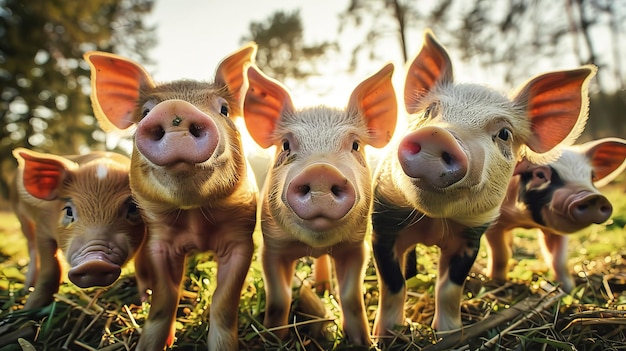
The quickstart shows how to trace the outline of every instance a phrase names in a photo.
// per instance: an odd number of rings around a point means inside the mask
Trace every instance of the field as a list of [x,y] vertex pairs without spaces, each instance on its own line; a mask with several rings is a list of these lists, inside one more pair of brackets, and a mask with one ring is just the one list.
[[[403,327],[398,327],[396,336],[388,342],[388,350],[626,350],[626,182],[622,179],[602,189],[614,205],[613,217],[608,223],[593,226],[571,236],[570,247],[570,269],[576,275],[577,287],[571,295],[565,294],[552,283],[550,273],[540,258],[534,231],[518,230],[516,234],[514,260],[509,283],[499,285],[485,277],[481,270],[486,264],[486,249],[482,248],[472,274],[468,279],[462,308],[464,327],[462,331],[436,335],[429,326],[433,311],[433,294],[437,257],[437,248],[418,247],[418,264],[421,274],[408,281],[409,293],[406,315],[410,323]],[[23,284],[25,269],[28,260],[25,241],[11,212],[0,212],[0,350],[133,350],[150,306],[139,302],[131,268],[127,267],[118,281],[110,288],[81,290],[67,283],[63,283],[54,303],[42,309],[25,312],[21,310],[25,299]],[[322,316],[313,316],[300,308],[300,292],[309,287],[311,278],[310,260],[299,262],[294,282],[293,323],[289,340],[278,340],[262,324],[264,305],[263,283],[259,262],[255,260],[242,293],[239,314],[240,350],[365,350],[342,341],[337,301],[331,292],[315,298],[326,311]],[[173,350],[206,350],[208,316],[216,266],[208,253],[190,259],[176,323],[177,337]],[[364,281],[369,319],[373,322],[377,301],[377,283],[374,269],[371,263]]]

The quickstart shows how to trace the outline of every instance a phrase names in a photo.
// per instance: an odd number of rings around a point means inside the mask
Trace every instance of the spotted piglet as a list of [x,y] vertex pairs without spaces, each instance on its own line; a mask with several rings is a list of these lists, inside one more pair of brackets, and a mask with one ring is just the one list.
[[[269,328],[287,325],[291,302],[291,286],[296,260],[305,256],[317,257],[328,254],[334,259],[338,282],[344,333],[349,341],[355,344],[370,345],[371,341],[364,307],[362,282],[367,255],[364,241],[371,207],[371,176],[365,153],[365,146],[383,147],[389,142],[395,127],[397,115],[396,97],[391,81],[393,66],[389,64],[354,88],[346,109],[336,109],[323,106],[295,109],[289,94],[281,84],[265,76],[252,65],[247,71],[249,84],[243,104],[245,122],[252,137],[263,148],[276,147],[276,153],[261,196],[261,218],[263,237],[261,255],[266,293],[266,311],[263,324]],[[288,331],[287,327],[276,332],[279,337],[286,338]]]
[[54,293],[58,291],[61,275],[61,263],[57,254],[59,248],[70,265],[68,276],[70,281],[81,288],[108,286],[117,280],[123,267],[135,254],[145,237],[145,228],[138,209],[131,195],[129,184],[130,159],[122,154],[95,151],[85,155],[63,156],[37,152],[23,148],[16,148],[12,153],[18,161],[18,167],[11,192],[11,202],[28,242],[30,260],[25,285],[35,287],[25,303],[25,309],[42,307],[52,302]]
[[427,29],[421,51],[408,67],[404,92],[405,106],[409,115],[407,131],[382,162],[374,178],[374,208],[372,217],[373,233],[373,251],[379,279],[380,297],[373,334],[378,337],[390,335],[395,326],[403,324],[406,292],[405,275],[406,256],[417,244],[436,245],[441,249],[435,291],[435,312],[432,325],[438,332],[461,328],[460,304],[465,281],[478,253],[481,237],[488,225],[496,219],[516,163],[523,156],[535,160],[545,160],[555,156],[550,151],[561,143],[572,143],[584,127],[587,115],[588,98],[587,89],[589,81],[596,71],[594,66],[586,66],[573,70],[547,73],[536,77],[526,83],[510,98],[478,84],[456,84],[453,80],[452,64],[446,51],[437,41],[432,33]]
[[124,130],[136,126],[130,173],[130,185],[148,229],[148,238],[137,255],[137,271],[140,293],[152,289],[151,307],[136,350],[160,350],[174,342],[174,321],[179,301],[179,290],[185,271],[186,255],[212,250],[218,265],[217,284],[212,299],[208,340],[209,350],[238,350],[238,307],[242,287],[251,263],[254,247],[252,236],[256,221],[257,187],[252,175],[248,172],[240,135],[233,119],[240,115],[239,93],[243,82],[244,66],[253,61],[256,45],[247,45],[223,60],[218,67],[214,82],[186,80],[155,84],[149,74],[138,64],[120,56],[99,52],[88,52],[85,57],[91,66],[92,98],[95,113],[102,127],[107,131]]
[[508,188],[506,197],[501,209],[500,216],[485,232],[488,245],[488,275],[497,280],[505,280],[508,270],[508,262],[512,256],[513,228],[538,229],[538,239],[545,262],[551,269],[564,291],[571,292],[575,286],[574,280],[569,271],[567,264],[569,234],[574,233],[593,224],[601,224],[608,220],[612,213],[612,204],[597,188],[607,184],[616,178],[626,167],[626,140],[618,138],[605,138],[578,145],[563,148],[560,158],[546,165],[537,165],[523,159],[517,166]]

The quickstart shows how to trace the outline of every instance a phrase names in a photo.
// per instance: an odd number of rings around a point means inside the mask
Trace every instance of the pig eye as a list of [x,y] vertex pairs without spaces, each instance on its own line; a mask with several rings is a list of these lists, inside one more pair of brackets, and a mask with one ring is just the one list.
[[146,117],[150,110],[148,108],[144,108],[142,112],[142,118],[145,117]]
[[228,105],[224,104],[222,104],[220,108],[220,114],[221,114],[226,117],[228,117],[229,113]]
[[360,149],[360,145],[358,141],[354,141],[352,145],[352,150],[355,151],[359,151]]
[[512,135],[511,131],[507,128],[503,128],[498,132],[497,137],[502,140],[505,141],[509,140],[509,139]]
[[68,226],[75,221],[75,219],[74,210],[72,205],[69,201],[63,209],[62,208],[63,213],[63,217],[61,220],[62,225],[64,226]]
[[424,114],[424,118],[430,118],[432,114],[433,115],[437,113],[436,111],[437,105],[436,103],[432,103],[425,109]]
[[284,140],[282,144],[282,151],[289,151],[290,149],[290,144],[288,140]]
[[131,222],[138,222],[141,218],[139,209],[136,203],[131,199],[128,203],[128,206],[126,218]]

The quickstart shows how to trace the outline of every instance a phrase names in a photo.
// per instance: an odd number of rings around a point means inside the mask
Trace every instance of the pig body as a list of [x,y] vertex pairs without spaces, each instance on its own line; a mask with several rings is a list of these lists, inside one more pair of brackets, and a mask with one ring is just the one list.
[[61,277],[61,266],[56,250],[61,249],[70,266],[68,273],[70,281],[82,288],[111,285],[119,276],[122,267],[135,253],[144,239],[145,229],[138,209],[131,195],[129,184],[129,173],[130,159],[123,155],[107,152],[93,152],[80,156],[60,156],[35,152],[24,148],[16,148],[13,153],[19,164],[14,181],[12,204],[28,243],[30,260],[25,285],[35,287],[25,305],[26,309],[41,307],[51,303],[58,289]]
[[372,246],[379,279],[380,297],[373,334],[378,337],[390,335],[390,330],[404,322],[404,302],[406,295],[405,274],[406,256],[417,244],[436,245],[441,249],[435,293],[435,313],[432,325],[438,332],[461,328],[460,306],[464,283],[479,250],[481,235],[497,216],[517,160],[523,155],[537,160],[554,157],[548,153],[561,142],[573,142],[584,126],[588,104],[587,85],[596,68],[589,66],[570,71],[552,72],[532,79],[510,98],[481,85],[454,83],[451,62],[445,50],[436,40],[430,31],[426,31],[422,49],[408,67],[405,89],[405,104],[409,117],[407,132],[380,165],[374,177],[374,197]]
[[[286,89],[276,82],[266,77],[253,66],[248,69],[248,87],[244,101],[244,118],[250,134],[261,147],[276,146],[276,153],[267,177],[261,199],[261,220],[263,235],[261,255],[266,293],[266,309],[264,324],[267,328],[286,325],[291,304],[291,286],[296,260],[306,256],[319,257],[328,254],[334,259],[339,288],[344,334],[351,343],[367,345],[372,344],[364,306],[362,284],[367,254],[364,241],[368,225],[367,219],[371,210],[371,176],[364,152],[365,144],[381,147],[387,144],[395,128],[397,109],[396,97],[391,82],[393,66],[389,64],[354,89],[346,110],[320,106],[296,110]],[[288,332],[287,328],[275,332],[283,339]]]
[[148,229],[148,238],[137,255],[136,266],[140,290],[145,295],[146,288],[152,290],[151,308],[136,350],[160,350],[174,342],[174,320],[179,301],[180,286],[184,275],[186,257],[195,252],[213,250],[218,265],[217,286],[212,299],[208,344],[210,350],[237,350],[238,306],[242,287],[250,265],[254,247],[252,236],[256,222],[257,187],[245,161],[240,134],[232,120],[239,114],[239,93],[243,80],[243,67],[253,60],[256,46],[251,44],[230,55],[219,64],[214,82],[184,81],[156,84],[139,64],[111,54],[94,52],[85,55],[92,68],[92,100],[96,115],[105,130],[124,130],[136,123],[130,175],[130,185]]
[[497,280],[505,280],[508,270],[508,262],[512,256],[513,228],[538,229],[540,248],[545,261],[564,291],[571,292],[575,284],[567,265],[569,235],[593,224],[600,224],[608,220],[612,213],[612,204],[597,188],[607,184],[620,174],[626,166],[626,140],[618,138],[605,138],[570,147],[563,147],[561,156],[556,160],[546,165],[537,165],[524,160],[516,167],[515,173],[509,184],[506,197],[502,205],[500,217],[485,231],[489,255],[487,274]]

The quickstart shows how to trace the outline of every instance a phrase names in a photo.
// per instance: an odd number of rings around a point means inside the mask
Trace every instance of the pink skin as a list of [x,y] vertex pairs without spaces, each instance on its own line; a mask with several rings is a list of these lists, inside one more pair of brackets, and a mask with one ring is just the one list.
[[219,142],[219,132],[215,123],[209,116],[190,103],[180,100],[169,100],[159,104],[152,109],[149,114],[138,123],[135,139],[139,152],[156,165],[163,166],[180,162],[191,163],[200,163],[206,161],[214,152]]

